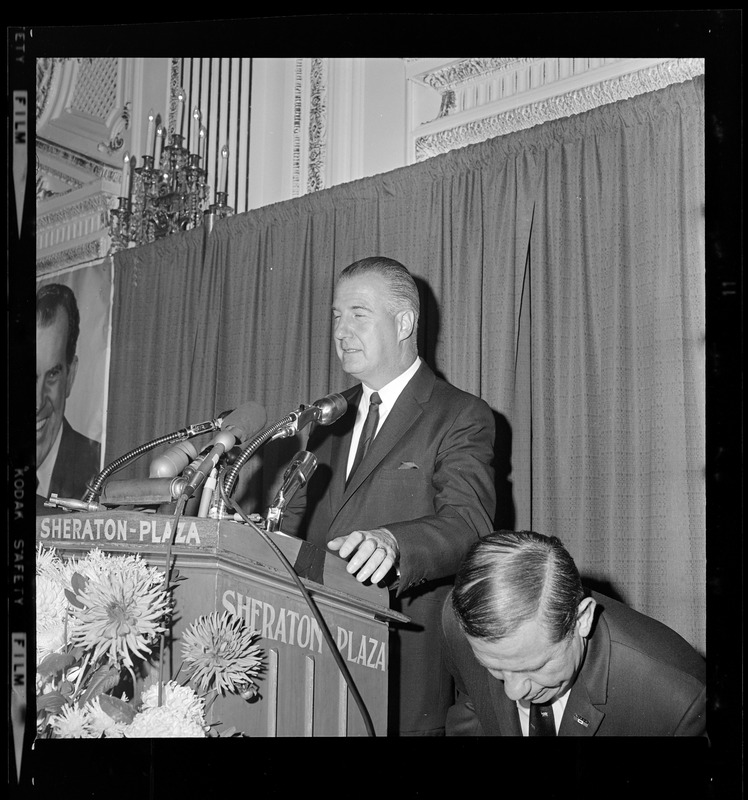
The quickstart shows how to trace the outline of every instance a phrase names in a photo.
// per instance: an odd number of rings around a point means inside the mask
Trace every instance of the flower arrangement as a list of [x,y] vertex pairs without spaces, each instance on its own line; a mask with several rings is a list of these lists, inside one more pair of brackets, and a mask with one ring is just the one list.
[[[206,720],[206,710],[218,695],[235,694],[249,701],[259,692],[256,682],[262,670],[261,650],[255,643],[257,637],[238,616],[214,612],[198,618],[184,631],[182,647],[183,666],[187,677],[182,686],[174,679],[164,682],[147,670],[148,662],[158,642],[169,629],[173,607],[171,587],[166,587],[162,570],[150,566],[137,554],[117,555],[93,549],[82,558],[61,559],[55,550],[38,546],[36,568],[37,632],[37,736],[45,738],[105,738],[204,737],[214,735]],[[232,729],[219,735],[236,735]]]

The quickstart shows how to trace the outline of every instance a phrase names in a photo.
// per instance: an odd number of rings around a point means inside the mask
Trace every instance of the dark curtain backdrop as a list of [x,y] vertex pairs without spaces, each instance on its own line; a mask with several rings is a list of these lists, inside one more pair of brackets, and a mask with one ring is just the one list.
[[[201,229],[116,255],[107,451],[110,460],[151,439],[252,399],[266,406],[269,423],[351,382],[339,367],[331,339],[331,306],[335,277],[353,260],[374,254],[394,257],[410,267],[422,289],[421,355],[451,383],[483,397],[497,414],[498,526],[555,533],[567,544],[587,581],[672,626],[703,652],[705,644],[704,103],[702,78],[451,152],[418,164],[219,221],[210,234]],[[266,445],[241,471],[235,494],[246,511],[265,512],[294,453],[305,445],[305,433]],[[147,475],[147,457],[128,468],[131,475]]]

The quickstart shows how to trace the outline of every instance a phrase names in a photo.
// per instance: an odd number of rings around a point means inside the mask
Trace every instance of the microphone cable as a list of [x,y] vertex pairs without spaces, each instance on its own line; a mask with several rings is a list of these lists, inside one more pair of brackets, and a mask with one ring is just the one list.
[[[177,502],[174,514],[174,525],[166,544],[165,557],[165,567],[163,585],[163,591],[168,592],[171,581],[172,566],[171,548],[179,526],[179,521],[182,517],[187,500],[188,499],[181,495]],[[162,706],[163,678],[163,672],[165,656],[165,635],[166,631],[162,631],[159,636],[159,649],[160,653],[158,669],[158,706]],[[171,632],[171,624],[172,620],[170,619],[168,631]],[[170,614],[174,611],[171,609]]]
[[219,480],[218,484],[223,502],[231,511],[238,512],[246,524],[253,528],[273,550],[286,569],[310,608],[320,628],[338,667],[349,688],[363,720],[369,737],[376,736],[369,712],[337,647],[327,625],[316,603],[285,555],[271,538],[248,518],[242,509],[227,497],[223,481]]

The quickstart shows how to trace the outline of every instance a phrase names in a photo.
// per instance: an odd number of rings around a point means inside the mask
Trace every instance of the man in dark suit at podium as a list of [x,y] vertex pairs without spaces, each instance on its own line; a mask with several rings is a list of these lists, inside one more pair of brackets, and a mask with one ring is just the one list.
[[73,429],[65,416],[66,401],[72,389],[76,374],[78,359],[76,352],[80,326],[80,316],[74,292],[63,284],[47,284],[38,289],[36,300],[36,414],[37,514],[56,513],[55,509],[46,508],[43,503],[52,493],[68,498],[81,499],[86,489],[86,484],[100,471],[100,444]]
[[376,256],[355,262],[340,274],[333,302],[333,330],[336,349],[344,370],[361,382],[344,393],[349,410],[333,424],[312,429],[307,446],[318,458],[318,467],[307,486],[294,496],[285,515],[284,529],[349,560],[346,569],[360,581],[389,582],[392,607],[412,619],[408,626],[395,626],[390,642],[389,679],[389,735],[443,735],[447,708],[452,704],[452,680],[441,663],[439,637],[441,607],[463,556],[478,537],[491,532],[496,503],[493,465],[495,426],[491,408],[482,400],[442,381],[417,354],[418,290],[412,277],[402,263]]

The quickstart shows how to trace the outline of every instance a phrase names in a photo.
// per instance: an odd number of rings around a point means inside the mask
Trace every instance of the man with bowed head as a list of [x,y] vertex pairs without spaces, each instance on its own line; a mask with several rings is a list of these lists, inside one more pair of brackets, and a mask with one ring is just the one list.
[[535,736],[702,736],[706,733],[705,661],[681,636],[665,625],[599,593],[585,591],[573,560],[558,538],[527,531],[499,531],[484,538],[471,549],[457,575],[453,589],[443,608],[444,655],[457,686],[457,701],[448,714],[446,735]]
[[298,535],[349,560],[346,569],[361,582],[388,583],[392,607],[410,618],[409,625],[392,625],[389,654],[388,735],[443,735],[446,712],[453,698],[453,685],[440,660],[439,637],[441,607],[461,560],[477,538],[490,532],[496,505],[493,462],[495,423],[490,407],[482,400],[438,378],[417,352],[418,290],[407,268],[391,258],[369,257],[351,264],[339,276],[333,300],[333,333],[336,350],[344,371],[360,382],[344,392],[349,410],[331,426],[315,426],[306,445],[318,458],[318,467],[307,486],[293,497],[282,530]]

